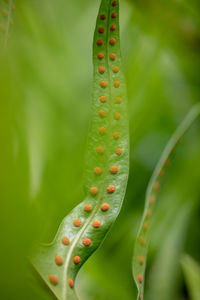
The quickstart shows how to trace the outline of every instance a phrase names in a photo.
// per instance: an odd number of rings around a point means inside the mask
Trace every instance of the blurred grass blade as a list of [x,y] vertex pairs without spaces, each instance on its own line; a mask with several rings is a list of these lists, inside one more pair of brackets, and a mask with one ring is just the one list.
[[186,131],[200,114],[200,105],[196,104],[190,111],[186,117],[182,122],[173,135],[170,139],[164,150],[158,163],[156,166],[147,188],[145,200],[145,207],[143,216],[135,244],[133,259],[133,273],[134,279],[136,283],[138,291],[138,299],[143,299],[144,285],[144,279],[149,239],[150,229],[150,225],[152,217],[152,214],[156,199],[156,193],[158,192],[160,185],[160,181],[164,174],[166,168],[169,162],[170,157],[181,138]]
[[63,221],[53,242],[49,245],[41,246],[38,250],[32,261],[36,269],[58,299],[77,299],[74,289],[74,283],[77,273],[82,265],[93,252],[99,247],[110,227],[115,220],[120,210],[126,189],[129,165],[129,147],[128,122],[126,104],[126,93],[124,76],[122,71],[121,60],[119,34],[119,6],[118,1],[103,0],[100,7],[94,37],[93,52],[94,74],[91,126],[90,126],[84,178],[85,176],[85,198]]
[[0,37],[1,45],[2,45],[0,48],[6,49],[9,37],[10,37],[9,30],[10,32],[10,27],[13,23],[12,14],[12,12],[15,8],[14,0],[9,0],[7,1],[0,1]]
[[194,259],[193,259],[188,255],[184,255],[181,260],[181,263],[183,271],[188,289],[190,297],[191,300],[199,300],[200,298],[200,267]]

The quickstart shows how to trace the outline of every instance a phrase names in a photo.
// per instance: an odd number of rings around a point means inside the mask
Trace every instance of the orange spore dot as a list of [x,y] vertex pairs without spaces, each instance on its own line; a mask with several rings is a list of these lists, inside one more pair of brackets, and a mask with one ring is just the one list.
[[62,243],[65,245],[69,245],[70,243],[70,241],[68,237],[63,237],[62,239]]
[[138,280],[141,284],[143,282],[143,278],[141,274],[138,274],[137,277]]
[[138,260],[141,265],[144,263],[144,259],[143,256],[138,256]]
[[108,83],[104,80],[102,80],[101,82],[100,80],[100,85],[102,88],[106,88],[107,84]]
[[111,31],[115,31],[116,29],[116,24],[112,24],[110,28]]
[[117,66],[116,65],[113,69],[114,74],[115,73],[118,73],[119,71],[119,67]]
[[116,18],[117,16],[117,12],[113,12],[111,15],[112,18]]
[[140,243],[143,247],[146,243],[146,241],[144,237],[142,236],[138,239],[140,240]]
[[80,263],[80,256],[74,256],[73,260],[74,264],[76,264]]
[[104,54],[101,52],[99,52],[97,56],[99,59],[103,59],[104,58]]
[[121,118],[121,114],[119,112],[115,112],[114,114],[114,118],[115,120],[119,120]]
[[56,256],[55,259],[55,263],[59,266],[61,266],[63,264],[63,260],[61,256]]
[[101,206],[101,210],[105,212],[106,211],[110,208],[110,205],[107,203],[103,203]]
[[105,103],[107,101],[107,97],[105,96],[100,96],[100,100],[99,98],[100,102]]
[[92,206],[89,204],[85,204],[84,207],[84,211],[86,212],[90,212],[92,210]]
[[101,20],[105,20],[106,19],[106,15],[104,14],[103,13],[100,17]]
[[107,192],[110,193],[114,193],[116,189],[117,188],[113,185],[109,185],[107,188]]
[[122,102],[122,98],[120,97],[116,97],[115,102],[116,104],[120,104]]
[[95,220],[94,222],[93,220],[92,226],[95,228],[99,228],[101,224],[101,221],[99,220]]
[[119,170],[117,166],[113,165],[115,166],[111,166],[110,171],[113,175],[114,174],[118,173],[118,169]]
[[99,66],[98,71],[99,69],[99,73],[103,74],[105,71],[105,67],[103,66]]
[[100,34],[104,33],[104,27],[100,27],[99,26],[98,31]]
[[182,142],[182,138],[180,136],[177,141],[177,144],[180,144]]
[[104,127],[100,127],[99,129],[99,133],[102,135],[104,135],[106,132],[106,128]]
[[115,53],[111,53],[110,55],[110,59],[114,61],[116,58],[116,54]]
[[14,9],[15,11],[15,5],[13,3],[11,7],[13,11]]
[[56,286],[58,283],[59,282],[57,276],[50,274],[48,277],[51,283]]
[[106,116],[106,112],[103,110],[99,110],[99,112],[98,112],[100,117],[105,117]]
[[149,199],[149,204],[152,205],[155,203],[155,196],[151,196]]
[[142,294],[139,294],[139,299],[141,300],[142,298]]
[[90,192],[93,196],[97,195],[98,191],[98,188],[96,187],[92,187],[90,188]]
[[146,217],[149,219],[152,213],[151,210],[147,210]]
[[165,172],[161,169],[158,173],[158,177],[161,178],[163,177],[164,173]]
[[109,45],[114,45],[116,43],[116,39],[115,38],[111,38],[109,42],[111,44]]
[[118,132],[114,132],[113,137],[115,138],[113,139],[118,139],[119,137],[119,133]]
[[5,26],[1,24],[0,25],[0,30],[1,32],[5,32],[6,30]]
[[116,80],[114,82],[114,86],[115,88],[119,88],[120,84],[120,81]]
[[117,5],[117,1],[116,0],[112,2],[112,5],[113,7]]
[[102,172],[101,168],[100,167],[96,167],[95,169],[94,167],[94,172],[96,175],[100,175]]
[[73,223],[75,227],[80,227],[82,223],[80,219],[75,219]]
[[170,154],[171,155],[173,155],[175,153],[176,147],[175,146],[171,149]]
[[103,45],[103,40],[102,39],[98,39],[97,42],[98,47],[99,46]]
[[159,182],[156,182],[153,186],[153,190],[156,192],[159,190],[160,186]]
[[100,80],[100,85],[102,88],[106,88],[107,84],[106,81],[102,80],[101,82]]
[[8,16],[8,14],[6,10],[4,8],[2,11],[2,15],[6,17]]
[[82,240],[82,244],[85,246],[90,246],[91,244],[91,240],[89,238],[85,238]]
[[69,287],[72,288],[74,287],[74,282],[70,277],[68,280]]
[[13,19],[11,19],[10,22],[11,25],[15,24],[14,23]]
[[116,150],[116,154],[119,155],[121,155],[123,151],[122,150],[121,148],[117,148]]
[[104,152],[104,148],[102,146],[98,146],[96,149],[96,150],[99,154],[103,154]]
[[146,231],[147,231],[148,227],[148,223],[146,222],[144,222],[143,226],[143,230]]
[[164,163],[164,165],[166,168],[169,164],[170,162],[170,160],[171,159],[167,158]]

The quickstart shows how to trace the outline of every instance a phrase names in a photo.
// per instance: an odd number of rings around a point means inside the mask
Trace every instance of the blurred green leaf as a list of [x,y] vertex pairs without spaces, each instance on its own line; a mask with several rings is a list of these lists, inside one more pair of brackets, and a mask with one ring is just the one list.
[[15,9],[15,4],[14,0],[1,0],[0,3],[0,52],[8,50],[7,49],[8,40],[10,39],[10,27],[14,24],[13,17],[13,12]]
[[[157,193],[160,188],[160,182],[170,162],[170,158],[175,150],[175,148],[183,135],[200,114],[200,104],[194,106],[182,122],[173,135],[167,144],[156,166],[147,188],[145,202],[145,207],[143,217],[140,226],[135,244],[133,259],[133,273],[134,279],[138,289],[138,299],[143,299],[144,287],[144,279],[148,248],[149,244],[150,232],[149,228],[152,222],[152,214],[154,210],[155,203],[157,200]],[[173,234],[176,232],[174,229]],[[168,249],[170,243],[168,243]],[[157,268],[158,274],[159,272]],[[177,226],[174,227],[177,228]]]
[[200,299],[200,267],[197,262],[188,255],[183,255],[181,262],[182,267],[186,282],[191,300],[196,300]]

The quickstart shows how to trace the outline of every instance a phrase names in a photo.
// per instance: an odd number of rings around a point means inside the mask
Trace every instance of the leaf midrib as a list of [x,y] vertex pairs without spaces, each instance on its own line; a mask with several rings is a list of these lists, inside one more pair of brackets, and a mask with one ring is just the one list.
[[[64,268],[63,285],[63,300],[67,300],[67,288],[69,288],[67,284],[67,271],[71,256],[74,249],[80,240],[85,230],[89,225],[96,214],[101,204],[101,202],[106,185],[106,174],[105,177],[103,181],[102,188],[98,198],[97,199],[97,203],[93,211],[86,221],[86,222],[80,231],[72,244],[67,256],[66,261]],[[109,45],[108,40],[110,21],[110,19],[109,19],[107,23],[106,47],[106,67],[108,72],[108,76],[109,96],[109,100],[110,102],[109,109],[111,113],[112,111],[112,100],[111,102],[112,97],[111,86],[111,82],[109,64],[109,57],[108,52],[109,54],[108,45]],[[109,147],[111,138],[108,134],[106,146],[107,144],[107,149],[109,149]],[[107,155],[107,160],[105,166],[106,166],[106,170],[108,169],[109,161],[109,152]],[[112,115],[110,112],[109,116],[109,121],[108,123],[110,128]],[[110,7],[111,0],[109,0],[109,4],[108,14],[110,18]]]

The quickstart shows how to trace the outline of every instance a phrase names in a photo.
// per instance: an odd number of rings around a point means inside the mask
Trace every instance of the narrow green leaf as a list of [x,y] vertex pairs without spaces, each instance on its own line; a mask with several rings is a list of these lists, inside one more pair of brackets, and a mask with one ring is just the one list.
[[181,263],[186,282],[191,299],[192,300],[199,300],[200,298],[200,267],[196,261],[188,255],[184,255],[181,260]]
[[133,259],[133,275],[138,291],[138,299],[143,299],[144,285],[144,281],[146,264],[148,248],[150,232],[150,227],[152,220],[152,215],[154,208],[156,199],[156,195],[159,189],[160,185],[160,181],[166,169],[170,159],[170,157],[181,138],[186,131],[196,119],[200,113],[200,104],[196,104],[191,110],[174,133],[165,148],[157,165],[156,166],[147,188],[145,200],[145,205],[144,212],[140,226],[135,244]]
[[[160,238],[159,249],[157,253],[149,274],[148,279],[148,288],[146,289],[145,298],[148,299],[154,298],[154,295],[158,299],[166,300],[170,300],[174,298],[178,295],[179,283],[180,266],[179,263],[180,255],[183,250],[188,226],[189,218],[192,208],[192,201],[188,201],[177,207],[175,217],[172,219],[170,213],[168,213],[168,217],[172,221],[168,224],[167,231],[163,237],[165,239],[161,241],[162,237]],[[160,207],[163,205],[160,205],[159,210],[160,212]]]
[[129,165],[129,144],[128,123],[126,103],[126,92],[124,76],[122,71],[120,47],[119,32],[119,1],[102,0],[99,12],[94,36],[93,51],[94,74],[92,108],[91,111],[91,123],[89,133],[84,177],[85,181],[84,187],[85,193],[85,198],[63,221],[53,242],[49,245],[40,246],[32,260],[36,269],[58,299],[77,299],[74,289],[74,283],[77,273],[82,265],[93,252],[99,247],[110,227],[115,220],[120,210],[126,189]]
[[8,40],[10,36],[9,33],[10,27],[13,23],[12,14],[12,12],[15,8],[14,0],[0,0],[0,38],[1,48],[6,49]]

